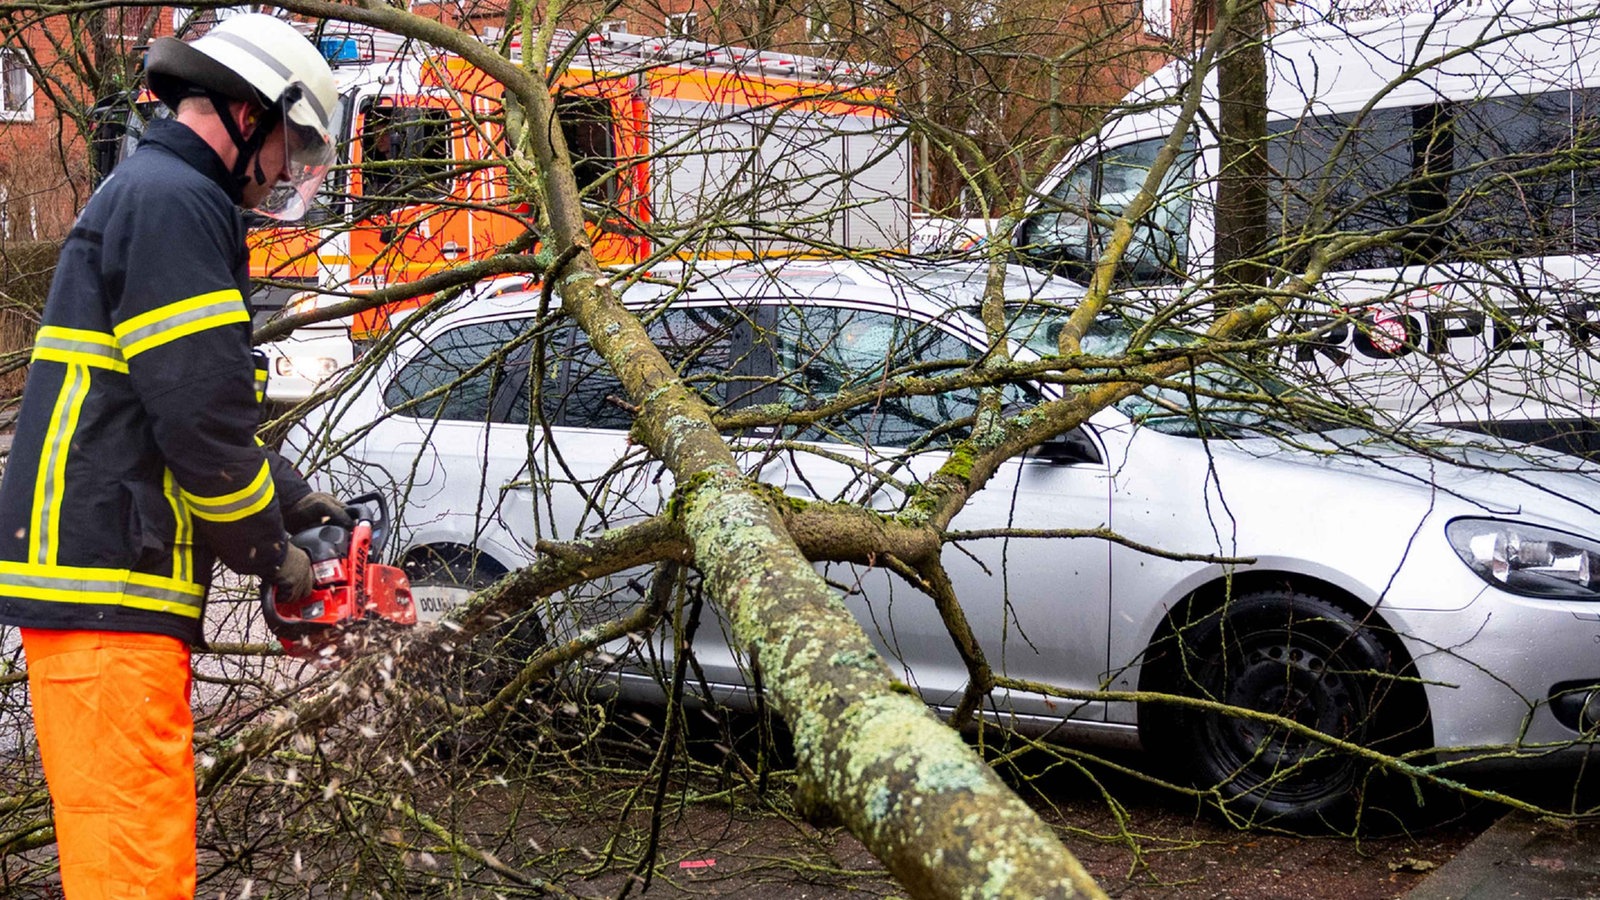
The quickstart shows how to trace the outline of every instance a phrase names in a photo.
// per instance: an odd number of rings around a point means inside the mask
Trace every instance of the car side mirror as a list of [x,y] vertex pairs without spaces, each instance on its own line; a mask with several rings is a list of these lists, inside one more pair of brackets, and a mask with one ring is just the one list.
[[1103,459],[1095,443],[1083,429],[1075,428],[1036,446],[1034,452],[1035,458],[1047,463],[1058,465],[1067,465],[1093,463],[1101,463]]

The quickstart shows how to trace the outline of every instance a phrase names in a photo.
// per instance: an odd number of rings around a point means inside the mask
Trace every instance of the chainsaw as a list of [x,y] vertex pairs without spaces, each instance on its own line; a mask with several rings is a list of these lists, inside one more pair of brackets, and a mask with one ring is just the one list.
[[347,631],[360,624],[374,622],[389,626],[412,627],[418,620],[408,576],[398,567],[380,564],[379,558],[388,534],[388,512],[382,493],[373,492],[351,499],[344,507],[355,524],[353,529],[327,523],[303,530],[290,538],[290,542],[305,551],[311,560],[314,587],[309,595],[297,601],[280,601],[275,586],[267,582],[260,595],[265,620],[289,657],[314,659],[336,655]]

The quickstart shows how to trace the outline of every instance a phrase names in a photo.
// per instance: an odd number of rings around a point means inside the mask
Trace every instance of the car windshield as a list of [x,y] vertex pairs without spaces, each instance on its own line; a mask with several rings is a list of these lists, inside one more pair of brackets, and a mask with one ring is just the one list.
[[[1316,430],[1321,426],[1268,399],[1285,399],[1292,389],[1279,379],[1255,376],[1232,366],[1207,362],[1173,378],[1167,385],[1153,385],[1116,403],[1114,407],[1138,424],[1168,434],[1191,437],[1218,437],[1239,438],[1262,434],[1293,434]],[[1041,356],[1056,355],[1060,332],[1071,310],[1051,304],[1034,304],[1011,309],[1012,337]],[[1112,316],[1102,316],[1093,322],[1080,345],[1084,354],[1114,358],[1125,353],[1139,323]],[[1148,349],[1181,346],[1194,340],[1193,335],[1171,329],[1158,329],[1148,336],[1143,346]]]
[[[1110,148],[1077,165],[1022,224],[1017,249],[1024,262],[1087,284],[1099,260],[1109,247],[1113,223],[1125,214],[1143,189],[1166,143],[1164,136]],[[1133,233],[1118,264],[1116,278],[1119,285],[1175,283],[1183,278],[1189,256],[1188,235],[1195,152],[1191,139],[1157,184],[1154,205],[1132,225]]]

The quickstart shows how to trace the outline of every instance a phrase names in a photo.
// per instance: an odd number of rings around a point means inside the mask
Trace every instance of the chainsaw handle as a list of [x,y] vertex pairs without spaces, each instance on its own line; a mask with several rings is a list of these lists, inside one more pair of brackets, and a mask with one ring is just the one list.
[[286,618],[279,613],[276,601],[276,586],[270,583],[264,583],[260,593],[260,604],[263,616],[271,632],[281,639],[295,641],[316,635],[325,630],[327,625],[297,617],[293,618]]
[[386,497],[382,492],[373,491],[350,498],[345,503],[343,508],[353,521],[367,521],[371,524],[372,533],[370,554],[374,561],[379,560],[389,532],[389,518]]

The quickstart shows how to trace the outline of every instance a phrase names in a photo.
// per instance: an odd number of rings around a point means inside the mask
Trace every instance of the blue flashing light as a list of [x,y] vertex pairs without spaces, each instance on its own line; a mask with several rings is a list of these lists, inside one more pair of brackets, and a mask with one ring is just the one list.
[[357,41],[352,37],[324,37],[319,40],[319,50],[327,61],[331,63],[350,62],[358,61],[362,58]]

